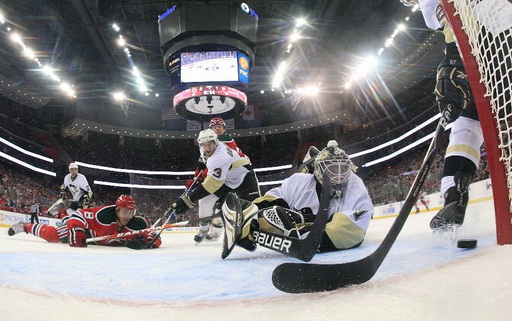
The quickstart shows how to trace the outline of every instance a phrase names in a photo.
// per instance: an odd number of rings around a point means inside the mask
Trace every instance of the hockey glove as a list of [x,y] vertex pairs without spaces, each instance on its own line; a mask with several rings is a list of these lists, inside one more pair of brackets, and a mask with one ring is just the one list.
[[469,82],[461,61],[457,54],[454,56],[446,56],[438,67],[435,91],[437,103],[441,112],[447,112],[449,122],[455,121],[468,106],[471,100],[471,95]]
[[176,214],[181,214],[185,212],[189,209],[194,207],[195,205],[188,195],[185,194],[180,197],[177,201],[172,204],[172,207]]
[[89,200],[90,200],[88,196],[86,195],[84,195],[82,196],[81,205],[83,209],[87,209],[89,206]]
[[73,227],[68,230],[68,242],[70,246],[75,247],[87,247],[86,236],[85,229],[81,227]]
[[60,196],[61,200],[65,201],[66,199],[66,193],[65,191],[61,191],[60,194]]
[[203,158],[199,158],[198,162],[197,167],[200,171],[203,170],[205,170],[207,168],[205,162],[201,159]]
[[[288,236],[301,239],[306,237],[310,230],[312,225],[312,221],[310,221],[309,215],[304,215],[303,213],[294,211],[280,206],[273,206],[273,207],[260,210],[258,214],[259,218],[265,220],[270,227],[269,231],[279,233]],[[259,226],[262,226],[261,221]]]
[[[141,249],[156,248],[160,247],[161,243],[161,239],[157,231],[153,231],[146,233],[138,235],[137,235],[131,240],[127,241],[126,245],[128,248],[135,249]],[[155,237],[159,237],[156,239],[155,241]],[[151,247],[148,246],[151,244]]]

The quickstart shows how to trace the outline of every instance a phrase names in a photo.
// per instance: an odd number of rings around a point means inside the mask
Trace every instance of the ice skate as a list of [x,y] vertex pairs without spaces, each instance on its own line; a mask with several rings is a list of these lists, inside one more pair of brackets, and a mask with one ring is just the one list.
[[461,226],[464,221],[465,213],[468,201],[467,191],[464,193],[462,193],[454,187],[448,189],[445,195],[445,205],[432,219],[430,223],[431,230],[440,230],[444,229],[448,226]]
[[14,224],[8,229],[8,235],[11,236],[12,236],[19,233],[24,232],[25,232],[24,225],[26,223],[20,222],[18,222]]
[[194,236],[194,240],[196,243],[196,245],[200,244],[205,238],[207,236],[208,230],[200,230],[199,233]]
[[455,186],[450,187],[444,194],[445,202],[444,206],[432,219],[430,223],[430,228],[433,230],[443,230],[450,226],[460,226],[463,224],[469,197],[468,192],[468,187],[471,180],[471,175],[461,172],[457,172],[454,177],[455,182]]
[[223,231],[223,227],[221,226],[217,226],[213,225],[212,231],[211,231],[206,235],[205,240],[210,242],[217,241],[220,237]]
[[205,240],[210,242],[217,241],[220,237],[220,233],[211,232],[209,233],[205,236]]

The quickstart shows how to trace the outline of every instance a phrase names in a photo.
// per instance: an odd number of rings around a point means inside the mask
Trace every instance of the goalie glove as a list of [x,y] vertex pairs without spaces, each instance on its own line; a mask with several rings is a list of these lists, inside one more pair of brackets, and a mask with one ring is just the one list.
[[87,247],[86,236],[85,229],[81,227],[73,227],[68,230],[68,242],[71,247]]
[[443,60],[439,66],[437,72],[435,92],[438,105],[441,112],[447,112],[449,122],[455,121],[468,106],[471,102],[471,93],[468,79],[460,58],[458,55],[448,55]]
[[268,228],[270,232],[276,232],[288,236],[301,239],[305,238],[311,229],[314,216],[312,213],[305,213],[297,212],[293,210],[278,206],[271,207],[260,210],[258,214],[260,226],[264,231]]
[[194,207],[195,203],[191,200],[189,196],[185,194],[185,195],[180,196],[180,197],[177,201],[172,204],[172,207],[176,214],[181,214],[185,212],[189,209]]

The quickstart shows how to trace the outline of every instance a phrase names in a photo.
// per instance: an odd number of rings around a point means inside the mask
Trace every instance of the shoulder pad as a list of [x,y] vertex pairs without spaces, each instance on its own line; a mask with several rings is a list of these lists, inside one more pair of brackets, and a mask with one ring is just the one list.
[[130,220],[126,226],[126,228],[130,229],[131,230],[139,230],[144,229],[149,227],[149,226],[144,218],[139,216],[135,216]]
[[96,213],[96,217],[97,219],[101,224],[108,225],[112,224],[113,222],[117,222],[117,219],[115,211],[116,205],[111,205],[113,206],[106,206],[101,209]]

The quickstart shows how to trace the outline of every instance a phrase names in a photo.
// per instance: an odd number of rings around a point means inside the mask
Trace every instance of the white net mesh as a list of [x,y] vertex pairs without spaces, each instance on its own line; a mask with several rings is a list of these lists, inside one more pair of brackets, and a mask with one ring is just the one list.
[[454,4],[457,14],[460,19],[464,33],[468,36],[472,54],[476,59],[481,77],[480,81],[486,87],[486,95],[490,100],[491,110],[496,122],[499,135],[501,154],[500,161],[504,163],[506,169],[508,190],[511,212],[512,210],[512,171],[511,164],[512,152],[511,148],[512,124],[512,102],[511,98],[512,70],[512,3],[507,0],[448,0]]

